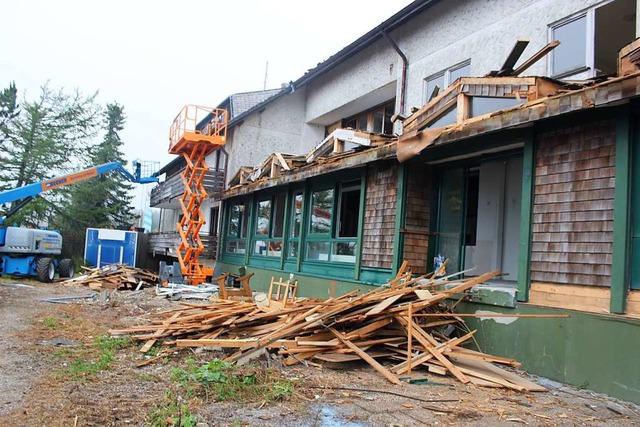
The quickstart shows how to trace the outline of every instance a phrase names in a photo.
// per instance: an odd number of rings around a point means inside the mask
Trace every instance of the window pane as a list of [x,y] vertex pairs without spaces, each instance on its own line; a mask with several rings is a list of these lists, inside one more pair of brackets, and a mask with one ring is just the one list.
[[470,74],[470,64],[468,64],[461,67],[454,69],[453,68],[450,72],[449,79],[449,85],[453,84],[458,78],[463,77],[468,77]]
[[259,240],[254,242],[254,249],[253,253],[259,255],[266,255],[267,249],[267,242],[265,241]]
[[384,108],[381,109],[381,110],[374,112],[373,132],[378,133],[382,133],[383,129],[384,121]]
[[554,49],[552,53],[553,57],[552,66],[554,76],[571,70],[586,66],[586,15],[575,20],[553,29],[553,39],[562,42],[559,46]]
[[240,223],[240,237],[247,237],[248,221],[249,213],[246,204],[240,206],[241,210],[240,209],[241,214]]
[[367,131],[368,130],[367,125],[368,119],[367,121],[367,116],[366,114],[357,118],[357,122],[356,129],[359,130]]
[[246,249],[246,244],[244,240],[230,240],[227,244],[227,252],[229,253],[233,253],[244,254]]
[[457,108],[453,107],[433,122],[427,126],[429,128],[434,128],[441,127],[456,123],[457,117]]
[[426,103],[430,100],[434,90],[437,85],[439,88],[439,95],[444,89],[444,73],[439,75],[431,78],[427,80],[425,98]]
[[356,242],[334,242],[332,246],[332,253],[331,260],[337,262],[345,262],[354,263],[356,258],[355,256],[356,246],[357,246]]
[[241,205],[232,205],[230,211],[230,215],[228,235],[234,236],[238,236],[241,222],[241,218],[242,214],[241,211],[245,207]]
[[471,109],[470,113],[471,117],[475,117],[499,110],[508,108],[526,102],[526,98],[522,98],[519,100],[516,98],[483,97],[475,97],[471,97]]
[[300,233],[302,217],[303,197],[302,193],[296,193],[294,196],[294,203],[292,209],[292,216],[293,216],[292,220],[291,237],[299,237]]
[[268,243],[268,247],[267,256],[278,257],[280,257],[282,252],[282,241],[279,241],[273,240],[269,242]]
[[297,257],[298,255],[299,242],[295,241],[291,241],[289,247],[290,247],[289,254],[290,257]]
[[334,190],[332,189],[328,189],[323,191],[314,192],[312,196],[312,202],[310,230],[310,234],[328,234],[331,230],[331,226],[333,202]]
[[359,225],[360,186],[359,182],[355,188],[351,187],[347,189],[343,188],[341,192],[340,199],[339,228],[338,237],[357,237],[358,233]]
[[330,242],[308,242],[307,245],[306,258],[307,260],[328,261],[329,257]]
[[269,199],[258,202],[256,230],[256,235],[268,235],[269,230],[271,203]]
[[282,237],[283,235],[284,209],[285,211],[285,195],[286,194],[282,193],[275,196],[274,201],[274,207],[273,211],[274,218],[272,226],[272,237]]
[[385,110],[383,128],[382,133],[389,135],[393,134],[393,124],[390,118],[394,115],[395,107],[392,103],[391,105],[386,105]]

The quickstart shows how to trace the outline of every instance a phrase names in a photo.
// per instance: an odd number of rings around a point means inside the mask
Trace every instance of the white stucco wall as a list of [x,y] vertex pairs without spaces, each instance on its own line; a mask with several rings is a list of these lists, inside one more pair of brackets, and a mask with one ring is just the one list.
[[233,131],[229,138],[225,148],[229,155],[227,182],[231,179],[241,166],[254,166],[263,162],[272,152],[303,153],[314,144],[304,147],[302,136],[305,110],[305,90],[299,90],[282,97],[267,105],[264,110],[255,112],[245,118],[242,124],[234,127]]
[[[425,97],[423,86],[424,79],[450,66],[471,59],[471,75],[482,76],[492,70],[499,69],[518,39],[531,41],[520,59],[526,59],[548,43],[548,25],[603,2],[598,0],[448,0],[435,5],[394,32],[393,36],[409,60],[408,85],[406,97],[408,109],[421,106]],[[546,57],[526,71],[524,75],[548,75],[547,62]]]
[[[310,82],[307,89],[307,108],[306,121],[327,125],[341,118],[358,113],[394,97],[393,90],[374,99],[371,94],[392,83],[397,80],[400,72],[399,58],[397,54],[386,40],[380,40],[337,66],[332,70]],[[327,114],[339,109],[339,116],[332,116]],[[359,100],[363,102],[354,102]]]

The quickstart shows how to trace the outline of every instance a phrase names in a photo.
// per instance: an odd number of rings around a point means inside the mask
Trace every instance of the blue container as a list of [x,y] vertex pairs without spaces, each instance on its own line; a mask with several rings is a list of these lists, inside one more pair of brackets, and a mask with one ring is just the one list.
[[134,231],[88,228],[86,232],[86,236],[84,258],[92,267],[101,267],[110,264],[117,263],[126,264],[136,268],[136,260],[138,233]]

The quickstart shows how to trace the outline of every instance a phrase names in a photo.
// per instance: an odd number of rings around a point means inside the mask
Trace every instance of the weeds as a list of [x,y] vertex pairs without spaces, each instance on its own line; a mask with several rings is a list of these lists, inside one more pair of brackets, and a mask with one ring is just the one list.
[[72,377],[77,378],[93,375],[107,368],[111,363],[115,356],[115,351],[124,348],[130,344],[130,340],[126,338],[111,338],[107,336],[98,336],[95,340],[90,349],[82,349],[78,352],[71,353],[71,351],[55,354],[60,357],[69,356],[76,356],[68,366],[66,370]]
[[273,369],[250,367],[238,367],[234,364],[217,359],[214,359],[204,365],[196,366],[194,362],[187,360],[188,369],[178,368],[173,368],[171,372],[172,381],[188,396],[197,396],[208,400],[212,399],[218,401],[277,401],[286,399],[293,394],[294,386],[292,382],[281,375],[279,371]]
[[46,316],[48,317],[43,318],[43,324],[47,327],[51,329],[57,329],[59,326],[58,322],[55,318],[51,316]]
[[175,397],[173,393],[170,391],[165,394],[164,402],[156,404],[153,410],[149,416],[149,422],[152,427],[164,427],[168,426],[191,427],[195,427],[197,424],[197,417],[189,411],[188,407],[179,396]]

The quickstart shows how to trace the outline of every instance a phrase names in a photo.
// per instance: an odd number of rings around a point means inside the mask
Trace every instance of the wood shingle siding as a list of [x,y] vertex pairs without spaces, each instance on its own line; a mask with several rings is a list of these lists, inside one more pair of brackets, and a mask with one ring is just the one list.
[[404,227],[404,259],[408,262],[412,272],[415,274],[424,274],[427,272],[429,232],[430,217],[430,205],[431,197],[430,192],[429,171],[427,166],[422,164],[412,164],[407,166],[407,186],[406,211]]
[[610,286],[611,278],[615,173],[615,128],[611,122],[605,121],[589,125],[541,134],[537,140],[532,234],[531,277],[532,282],[586,285]]
[[370,167],[367,173],[365,211],[362,245],[362,265],[367,267],[391,269],[393,261],[393,250],[397,188],[397,166],[392,163],[380,163]]

